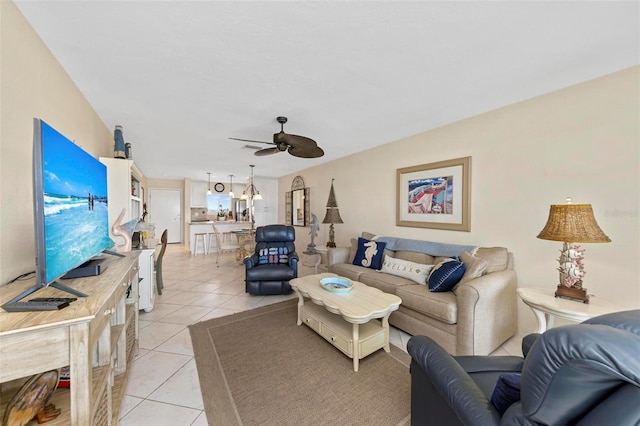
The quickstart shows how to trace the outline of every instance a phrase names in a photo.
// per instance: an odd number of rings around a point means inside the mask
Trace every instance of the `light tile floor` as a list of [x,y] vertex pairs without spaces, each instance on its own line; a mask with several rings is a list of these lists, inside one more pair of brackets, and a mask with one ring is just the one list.
[[[184,245],[170,244],[167,249],[163,261],[164,290],[162,296],[157,296],[154,308],[151,312],[140,311],[139,353],[134,360],[120,414],[119,425],[194,426],[207,425],[188,328],[190,324],[295,298],[295,294],[283,296],[251,296],[244,292],[244,266],[236,262],[234,254],[228,253],[220,256],[219,268],[215,264],[216,255],[192,255]],[[520,347],[522,336],[515,336],[493,353],[497,355],[521,355]],[[405,350],[410,335],[392,327],[390,333],[391,343]],[[313,269],[300,266],[299,276],[314,274]]]

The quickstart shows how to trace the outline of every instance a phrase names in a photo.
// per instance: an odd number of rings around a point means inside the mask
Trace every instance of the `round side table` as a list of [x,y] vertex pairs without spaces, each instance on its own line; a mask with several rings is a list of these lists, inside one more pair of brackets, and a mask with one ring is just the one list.
[[541,288],[527,287],[517,288],[517,293],[524,303],[530,307],[538,320],[538,333],[542,333],[548,329],[553,327],[554,317],[558,317],[577,322],[581,322],[596,316],[624,310],[623,308],[606,301],[591,297],[588,304],[561,298],[554,297],[554,291]]

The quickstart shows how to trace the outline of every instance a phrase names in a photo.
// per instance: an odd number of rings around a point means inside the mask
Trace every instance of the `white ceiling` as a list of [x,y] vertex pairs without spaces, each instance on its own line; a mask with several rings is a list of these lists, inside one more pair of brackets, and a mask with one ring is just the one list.
[[[212,181],[225,180],[230,173],[236,175],[235,181],[247,178],[254,163],[256,176],[280,176],[577,83],[640,63],[640,23],[639,2],[583,1],[405,1],[116,1],[24,0],[15,2],[109,128],[122,124],[125,141],[132,143],[133,158],[147,177],[156,178],[207,180],[207,172],[212,172]],[[313,138],[326,152],[320,159],[301,159],[282,153],[258,158],[233,137],[270,141],[279,128],[276,116],[288,116],[284,131]]]

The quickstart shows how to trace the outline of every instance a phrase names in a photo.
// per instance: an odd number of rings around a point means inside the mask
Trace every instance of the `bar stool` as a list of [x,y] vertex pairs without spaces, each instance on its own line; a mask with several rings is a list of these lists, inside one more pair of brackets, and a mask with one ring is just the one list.
[[200,237],[201,237],[203,249],[203,255],[207,255],[207,243],[206,239],[208,233],[204,232],[196,232],[198,233],[194,233],[195,242],[194,243],[194,255],[196,255],[197,257],[198,251],[198,244]]
[[217,229],[216,229],[215,225],[212,225],[212,229],[208,232],[207,232],[206,236],[208,247],[207,254],[211,254],[211,251],[215,243],[216,251],[220,250],[219,249],[218,247],[219,245],[218,241],[216,237],[216,233]]
[[239,257],[240,247],[239,243],[227,242],[221,241],[220,234],[215,225],[213,225],[213,231],[209,233],[209,247],[211,247],[211,238],[215,238],[216,246],[217,244],[216,263],[219,268],[219,259],[221,252],[226,251],[233,251],[237,253],[237,257]]

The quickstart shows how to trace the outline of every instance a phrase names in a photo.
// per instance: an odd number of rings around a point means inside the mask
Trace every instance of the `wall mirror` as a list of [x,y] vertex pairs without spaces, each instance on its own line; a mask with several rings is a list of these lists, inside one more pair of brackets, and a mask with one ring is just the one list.
[[305,213],[304,204],[304,189],[292,190],[292,224],[295,226],[305,226],[304,213]]
[[292,182],[291,191],[286,193],[286,219],[287,225],[299,226],[304,227],[308,225],[310,220],[310,189],[304,187],[304,181],[301,176],[296,176]]

